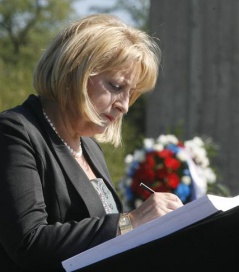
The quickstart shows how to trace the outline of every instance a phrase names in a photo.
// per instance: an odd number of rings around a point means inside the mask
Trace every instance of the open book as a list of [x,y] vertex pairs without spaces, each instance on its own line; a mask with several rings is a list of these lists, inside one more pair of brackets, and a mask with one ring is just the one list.
[[210,216],[217,213],[229,210],[239,205],[239,195],[234,197],[224,197],[212,195],[205,195],[163,216],[146,223],[121,236],[118,236],[99,245],[74,256],[62,262],[64,269],[68,272],[74,271],[91,264],[128,250],[149,242],[160,238],[184,228]]

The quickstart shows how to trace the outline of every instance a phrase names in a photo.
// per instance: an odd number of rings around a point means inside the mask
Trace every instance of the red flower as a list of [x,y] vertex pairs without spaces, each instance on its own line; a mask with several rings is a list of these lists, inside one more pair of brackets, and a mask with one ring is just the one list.
[[162,151],[158,152],[160,157],[162,158],[166,158],[171,157],[173,156],[173,152],[171,150],[167,149],[163,149]]
[[148,152],[150,153],[146,153],[145,158],[145,165],[146,163],[149,167],[153,168],[155,165],[155,158],[154,160],[155,156],[155,152]]
[[168,192],[169,190],[171,191],[169,187],[163,182],[157,182],[152,188],[155,190],[153,191],[160,192]]
[[162,180],[166,178],[168,174],[168,172],[166,168],[162,166],[162,167],[156,170],[155,173],[155,177],[160,180]]
[[184,143],[183,142],[179,140],[177,145],[180,147],[184,147]]
[[140,181],[144,181],[145,183],[152,182],[155,178],[155,173],[154,168],[150,167],[146,162],[140,164],[138,169],[136,170],[134,175],[134,179],[136,179]]
[[168,175],[168,183],[171,188],[176,189],[180,182],[180,179],[178,175],[174,173],[172,173]]
[[172,157],[167,157],[169,158],[166,158],[164,162],[165,162],[165,166],[168,168],[173,169],[171,170],[177,171],[181,165],[181,162],[178,160]]

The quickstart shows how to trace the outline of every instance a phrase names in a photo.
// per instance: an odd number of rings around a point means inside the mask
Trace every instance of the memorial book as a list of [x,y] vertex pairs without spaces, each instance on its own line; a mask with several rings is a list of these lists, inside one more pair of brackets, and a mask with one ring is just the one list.
[[63,261],[62,265],[66,272],[75,271],[79,269],[102,260],[147,243],[163,237],[173,233],[196,223],[213,215],[227,211],[235,207],[239,206],[239,196],[227,197],[218,196],[209,194],[196,199],[173,211],[165,215],[144,224],[122,235],[116,237]]

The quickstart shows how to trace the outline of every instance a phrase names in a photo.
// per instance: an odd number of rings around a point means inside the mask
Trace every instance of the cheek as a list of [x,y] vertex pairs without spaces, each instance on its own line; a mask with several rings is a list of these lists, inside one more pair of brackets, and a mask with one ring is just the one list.
[[93,105],[94,105],[99,113],[101,113],[105,111],[111,107],[112,103],[111,96],[106,94],[101,94],[94,98],[94,100],[92,100]]
[[89,81],[88,86],[88,91],[89,97],[92,103],[96,108],[99,112],[100,112],[109,106],[112,102],[112,98],[109,92],[104,87],[100,82],[96,81]]
[[88,92],[89,98],[91,99],[92,103],[95,98],[97,94],[99,89],[100,89],[100,85],[97,81],[89,80],[88,82],[87,89],[88,87]]

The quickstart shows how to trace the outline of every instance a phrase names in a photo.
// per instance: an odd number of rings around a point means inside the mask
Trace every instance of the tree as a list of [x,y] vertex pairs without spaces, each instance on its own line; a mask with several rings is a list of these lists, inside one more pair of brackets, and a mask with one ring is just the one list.
[[109,13],[113,12],[115,13],[118,11],[122,11],[129,15],[131,17],[133,24],[139,28],[144,30],[148,30],[149,24],[149,16],[150,0],[134,0],[130,1],[122,0],[117,0],[111,7],[105,8],[100,7],[95,5],[90,8],[91,11],[99,12],[104,13]]
[[1,47],[0,54],[0,66],[1,70],[0,77],[1,90],[0,95],[0,110],[10,107],[21,101],[27,94],[32,92],[32,73],[34,66],[40,55],[42,50],[53,36],[53,35],[59,28],[61,26],[75,14],[71,6],[75,0],[0,0],[0,43]]

